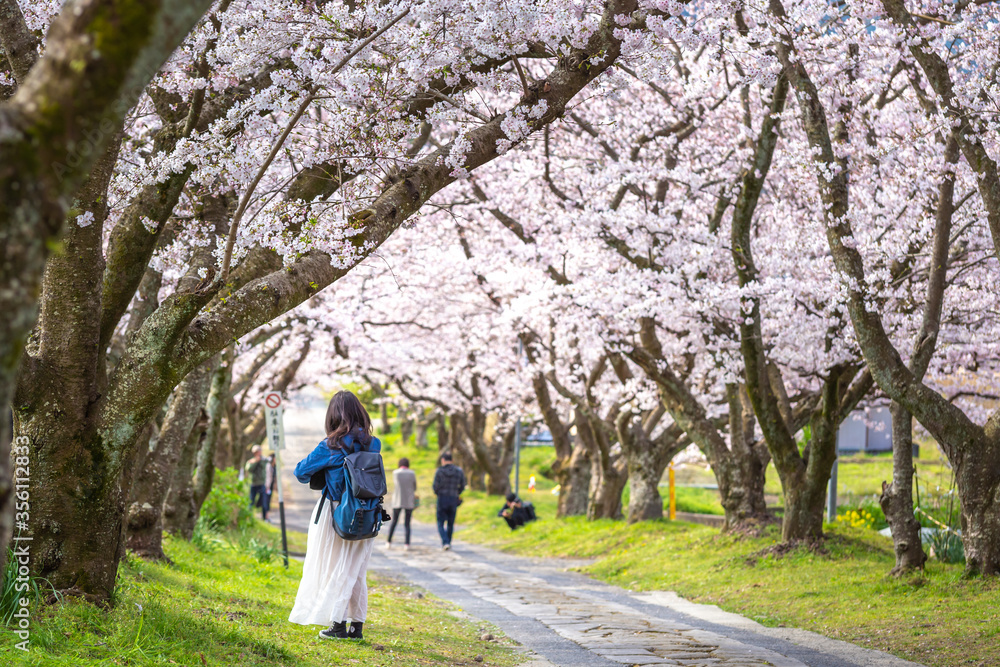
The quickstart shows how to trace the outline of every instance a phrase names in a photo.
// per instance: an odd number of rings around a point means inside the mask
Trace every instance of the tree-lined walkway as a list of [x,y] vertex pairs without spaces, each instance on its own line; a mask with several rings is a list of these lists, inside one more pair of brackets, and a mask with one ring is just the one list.
[[[372,569],[394,573],[453,603],[472,616],[494,624],[543,659],[539,667],[549,664],[570,667],[614,667],[618,665],[717,665],[721,667],[911,667],[917,664],[799,629],[768,628],[736,614],[721,611],[717,607],[690,603],[669,592],[633,593],[565,570],[574,563],[552,559],[533,559],[510,556],[485,547],[456,542],[451,552],[441,552],[434,525],[413,523],[413,549],[404,552],[399,545],[388,551],[381,536],[372,561]],[[321,440],[325,401],[304,396],[286,409],[286,451],[282,453],[288,525],[293,529],[307,531],[317,494],[294,480],[291,469]]]
[[371,567],[397,572],[440,597],[460,605],[465,612],[498,625],[507,634],[555,665],[577,666],[654,665],[716,665],[728,667],[772,666],[779,667],[900,667],[917,665],[893,656],[797,629],[767,628],[738,615],[720,611],[717,607],[691,603],[667,592],[635,594],[565,570],[567,562],[514,557],[483,547],[456,543],[450,552],[439,551],[434,527],[421,523],[415,526],[413,550],[406,552],[379,546]]

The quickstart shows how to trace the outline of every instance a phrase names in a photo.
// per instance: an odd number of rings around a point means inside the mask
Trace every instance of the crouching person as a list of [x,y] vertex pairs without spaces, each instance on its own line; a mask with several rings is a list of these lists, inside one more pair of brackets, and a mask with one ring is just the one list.
[[505,520],[511,530],[513,530],[532,521],[536,520],[536,514],[532,503],[523,501],[513,492],[507,495],[505,504],[498,513],[498,516]]

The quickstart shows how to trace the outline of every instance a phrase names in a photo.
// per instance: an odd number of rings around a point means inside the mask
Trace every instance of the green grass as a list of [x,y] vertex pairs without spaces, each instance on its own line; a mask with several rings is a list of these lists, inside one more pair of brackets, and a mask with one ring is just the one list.
[[[369,615],[363,643],[319,641],[318,626],[298,626],[287,621],[301,574],[301,564],[294,560],[287,572],[277,559],[267,564],[234,548],[219,548],[206,553],[183,541],[166,537],[165,550],[175,563],[171,566],[130,559],[122,565],[114,607],[109,611],[75,600],[36,611],[31,626],[31,651],[25,654],[13,648],[17,638],[9,630],[0,635],[0,663],[44,667],[76,667],[84,665],[223,665],[260,666],[395,665],[483,664],[507,667],[519,662],[507,642],[480,641],[480,629],[450,612],[455,608],[393,580],[370,575]],[[475,656],[483,656],[484,663],[474,663]]]

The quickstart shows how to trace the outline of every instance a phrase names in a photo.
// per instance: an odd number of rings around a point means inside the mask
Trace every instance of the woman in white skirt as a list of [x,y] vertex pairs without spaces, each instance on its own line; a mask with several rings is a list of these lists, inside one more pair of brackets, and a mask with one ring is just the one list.
[[321,471],[325,473],[325,500],[318,501],[308,533],[307,546],[302,578],[289,621],[304,625],[330,625],[318,634],[322,639],[362,639],[368,601],[366,576],[374,540],[345,541],[336,534],[332,521],[332,512],[342,496],[346,485],[343,465],[346,455],[363,449],[379,452],[382,443],[371,435],[371,419],[361,403],[351,392],[341,391],[332,398],[325,418],[325,429],[328,435],[295,469],[295,476],[301,483],[308,483],[313,475]]

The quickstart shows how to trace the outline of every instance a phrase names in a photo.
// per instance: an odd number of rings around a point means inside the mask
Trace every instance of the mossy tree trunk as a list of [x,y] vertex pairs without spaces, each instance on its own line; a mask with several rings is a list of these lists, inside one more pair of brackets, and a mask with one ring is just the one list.
[[[180,454],[170,484],[170,489],[163,505],[162,518],[163,529],[169,533],[190,540],[193,533],[193,527],[197,520],[197,511],[194,500],[193,477],[197,455],[204,441],[208,425],[208,416],[203,407]],[[187,532],[187,527],[191,527],[191,532]]]
[[149,452],[144,466],[137,474],[129,501],[127,520],[127,548],[140,557],[151,560],[162,560],[166,558],[162,548],[163,523],[162,518],[164,506],[182,451],[191,440],[191,435],[207,398],[214,365],[212,360],[191,371],[175,390],[154,450]]
[[[226,352],[222,363],[212,374],[211,385],[204,411],[205,418],[203,427],[200,431],[197,446],[193,448],[190,465],[182,471],[178,465],[178,472],[174,476],[174,486],[171,490],[170,497],[177,495],[176,510],[173,517],[168,519],[167,509],[171,504],[169,497],[163,511],[164,527],[170,532],[190,540],[201,513],[201,508],[212,489],[212,483],[215,479],[215,450],[219,441],[224,403],[229,395],[235,349],[231,345]],[[199,431],[197,424],[194,432]]]
[[[27,336],[37,321],[39,294],[48,255],[62,231],[73,196],[110,145],[114,146],[124,117],[147,83],[210,5],[210,0],[168,0],[124,12],[116,0],[94,0],[84,5],[70,4],[51,23],[44,56],[36,62],[36,40],[27,28],[16,1],[5,0],[0,7],[0,42],[19,88],[0,107],[0,126],[5,128],[0,139],[0,308],[6,314],[0,327],[0,412],[5,414],[14,397],[20,360]],[[8,454],[2,450],[0,470],[0,561],[4,560],[10,525]],[[41,460],[35,449],[43,444],[25,433],[33,460]],[[116,45],[113,50],[93,49],[93,38]],[[0,441],[6,444],[7,423],[0,427]],[[40,438],[47,429],[37,428],[31,434]],[[90,393],[78,398],[94,398]]]

